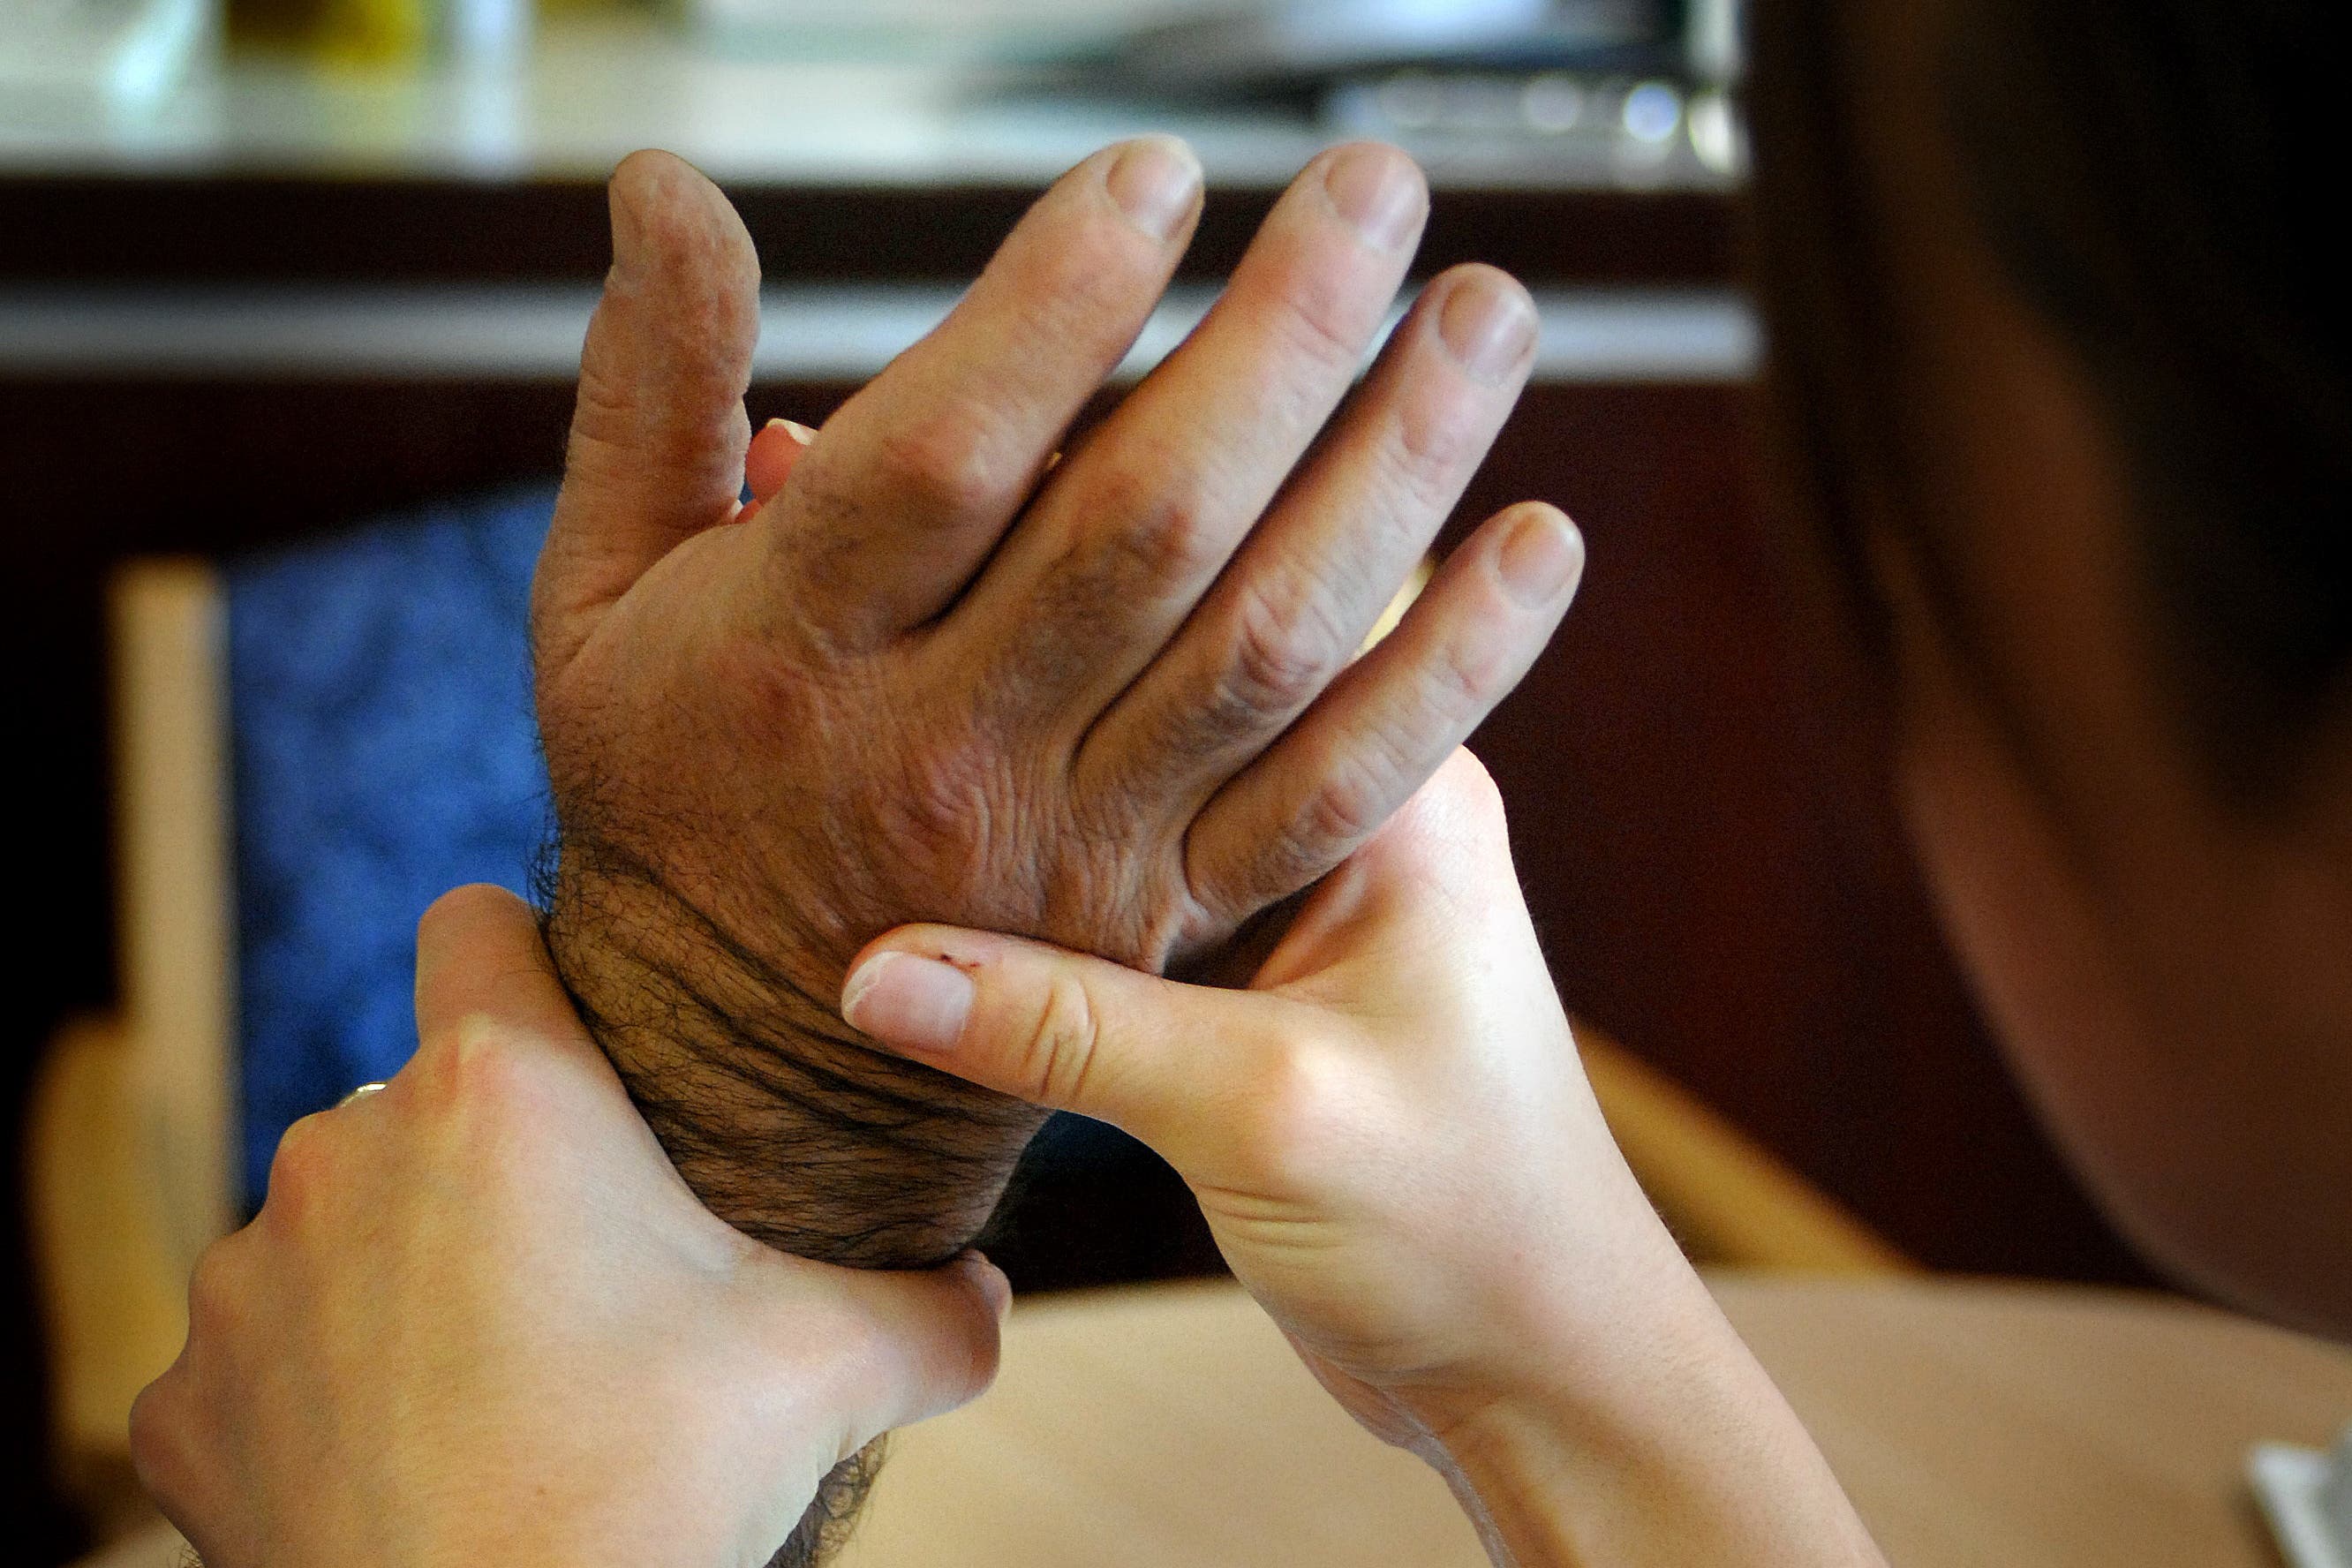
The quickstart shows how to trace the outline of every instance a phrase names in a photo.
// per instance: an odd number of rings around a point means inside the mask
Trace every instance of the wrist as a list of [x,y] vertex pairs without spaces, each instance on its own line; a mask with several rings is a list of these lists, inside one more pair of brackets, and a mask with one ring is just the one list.
[[681,1175],[712,1211],[755,1238],[797,1255],[870,1268],[925,1268],[955,1256],[980,1232],[1042,1113],[866,1045],[800,969],[765,953],[645,866],[566,844],[544,933],[557,974]]
[[1874,1564],[1881,1561],[1826,1463],[1772,1383],[1692,1275],[1693,1300],[1661,1300],[1547,1374],[1485,1403],[1439,1435],[1439,1468],[1477,1525],[1495,1561],[1518,1568],[1607,1563],[1738,1562],[1749,1565]]
[[1516,1412],[1541,1411],[1549,1418],[1580,1415],[1602,1429],[1642,1409],[1660,1363],[1674,1363],[1716,1348],[1731,1332],[1705,1285],[1612,1147],[1610,1160],[1573,1173],[1585,1198],[1557,1225],[1529,1229],[1509,1259],[1459,1269],[1460,1277],[1479,1282],[1475,1295],[1457,1305],[1457,1339],[1468,1354],[1398,1396],[1427,1430],[1442,1435],[1490,1415],[1517,1423]]

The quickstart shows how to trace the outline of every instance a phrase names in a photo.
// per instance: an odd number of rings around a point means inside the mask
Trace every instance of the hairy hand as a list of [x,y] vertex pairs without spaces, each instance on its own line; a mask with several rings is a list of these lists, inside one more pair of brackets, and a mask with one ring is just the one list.
[[1578,546],[1567,521],[1548,506],[1516,507],[1470,538],[1388,641],[1351,664],[1362,638],[1445,518],[1511,406],[1533,355],[1534,310],[1520,288],[1487,268],[1462,268],[1434,279],[1336,423],[1411,258],[1427,204],[1419,171],[1393,149],[1359,144],[1319,157],[1282,198],[1203,326],[1057,466],[1072,421],[1128,351],[1171,275],[1200,206],[1199,166],[1180,144],[1151,139],[1107,149],[1043,196],[948,321],[840,410],[747,515],[737,507],[750,434],[742,404],[756,328],[756,258],[724,197],[677,160],[639,153],[613,181],[615,261],[588,342],[565,485],[533,596],[540,710],[562,840],[549,937],[564,978],[683,1173],[721,1214],[791,1250],[881,1266],[950,1257],[984,1221],[1035,1113],[868,1047],[834,1010],[846,962],[879,931],[919,919],[1023,932],[1149,969],[1214,948],[1253,913],[1313,882],[1373,832],[1519,677],[1564,608]]

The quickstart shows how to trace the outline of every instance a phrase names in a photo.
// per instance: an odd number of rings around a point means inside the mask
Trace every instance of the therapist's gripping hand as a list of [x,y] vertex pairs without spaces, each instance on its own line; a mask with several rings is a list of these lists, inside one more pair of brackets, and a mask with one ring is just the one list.
[[498,889],[467,889],[441,900],[420,928],[419,1053],[384,1090],[296,1124],[282,1142],[258,1218],[205,1254],[192,1288],[190,1340],[177,1363],[137,1401],[131,1438],[142,1480],[213,1568],[258,1564],[763,1565],[788,1535],[828,1470],[884,1429],[956,1406],[993,1376],[1004,1281],[975,1255],[928,1274],[856,1271],[790,1258],[751,1241],[702,1208],[677,1175],[555,983],[530,910]]
[[1454,1427],[1503,1392],[1538,1384],[1579,1326],[1604,1315],[1633,1273],[1670,1279],[1687,1272],[1602,1124],[1517,889],[1496,790],[1475,760],[1462,751],[1391,823],[1307,898],[1246,991],[1181,984],[1020,939],[929,925],[894,931],[862,953],[844,991],[846,1016],[870,1037],[908,1057],[1025,1100],[1113,1122],[1151,1145],[1188,1181],[1230,1266],[1352,1413],[1383,1436],[1412,1447]]
[[[951,1258],[982,1226],[1037,1116],[1030,1108],[871,1049],[835,1011],[846,963],[876,934],[915,919],[1014,931],[1151,970],[1213,952],[1243,920],[1319,878],[1373,831],[1519,678],[1563,611],[1580,542],[1547,505],[1517,506],[1470,534],[1393,636],[1360,662],[1350,658],[1457,500],[1529,374],[1537,320],[1524,289],[1490,268],[1461,267],[1433,279],[1360,388],[1349,395],[1412,259],[1428,205],[1420,171],[1392,148],[1355,144],[1319,156],[1280,199],[1205,323],[1082,439],[1069,432],[1147,321],[1189,240],[1202,203],[1200,166],[1180,143],[1151,138],[1106,149],[1043,195],[946,321],[835,414],[803,448],[775,427],[752,443],[743,404],[757,326],[757,258],[722,195],[676,158],[639,153],[612,182],[614,262],[588,340],[562,495],[533,591],[539,710],[561,829],[548,938],[561,975],[689,1184],[747,1233],[807,1256],[891,1268]],[[747,468],[761,504],[738,509]]]
[[864,951],[845,986],[845,1013],[875,1040],[1007,1095],[1115,1122],[1155,1148],[1190,1184],[1228,1262],[1332,1395],[1375,1434],[1420,1454],[1448,1477],[1501,1564],[1694,1563],[1874,1565],[1878,1557],[1808,1436],[1712,1304],[1617,1152],[1587,1082],[1520,895],[1496,790],[1474,758],[1459,752],[1394,819],[1305,900],[1246,992],[1187,985],[1013,937],[922,925],[891,932]]

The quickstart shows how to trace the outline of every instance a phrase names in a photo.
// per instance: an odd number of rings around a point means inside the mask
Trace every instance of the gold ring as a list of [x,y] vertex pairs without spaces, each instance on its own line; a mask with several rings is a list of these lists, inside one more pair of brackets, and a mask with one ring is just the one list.
[[351,1090],[338,1101],[335,1109],[340,1110],[371,1095],[381,1091],[387,1087],[384,1081],[372,1081],[359,1085]]

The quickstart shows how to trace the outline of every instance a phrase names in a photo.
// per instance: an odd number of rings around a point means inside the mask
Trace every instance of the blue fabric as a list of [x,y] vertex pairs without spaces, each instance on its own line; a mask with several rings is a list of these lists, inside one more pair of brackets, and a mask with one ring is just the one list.
[[247,1205],[258,1204],[278,1140],[292,1120],[331,1104],[356,1083],[390,1077],[415,1049],[411,991],[415,920],[439,893],[466,881],[490,881],[524,892],[550,818],[532,712],[525,630],[529,580],[550,519],[554,490],[540,488],[430,510],[230,563],[226,571],[237,879],[244,1165]]

